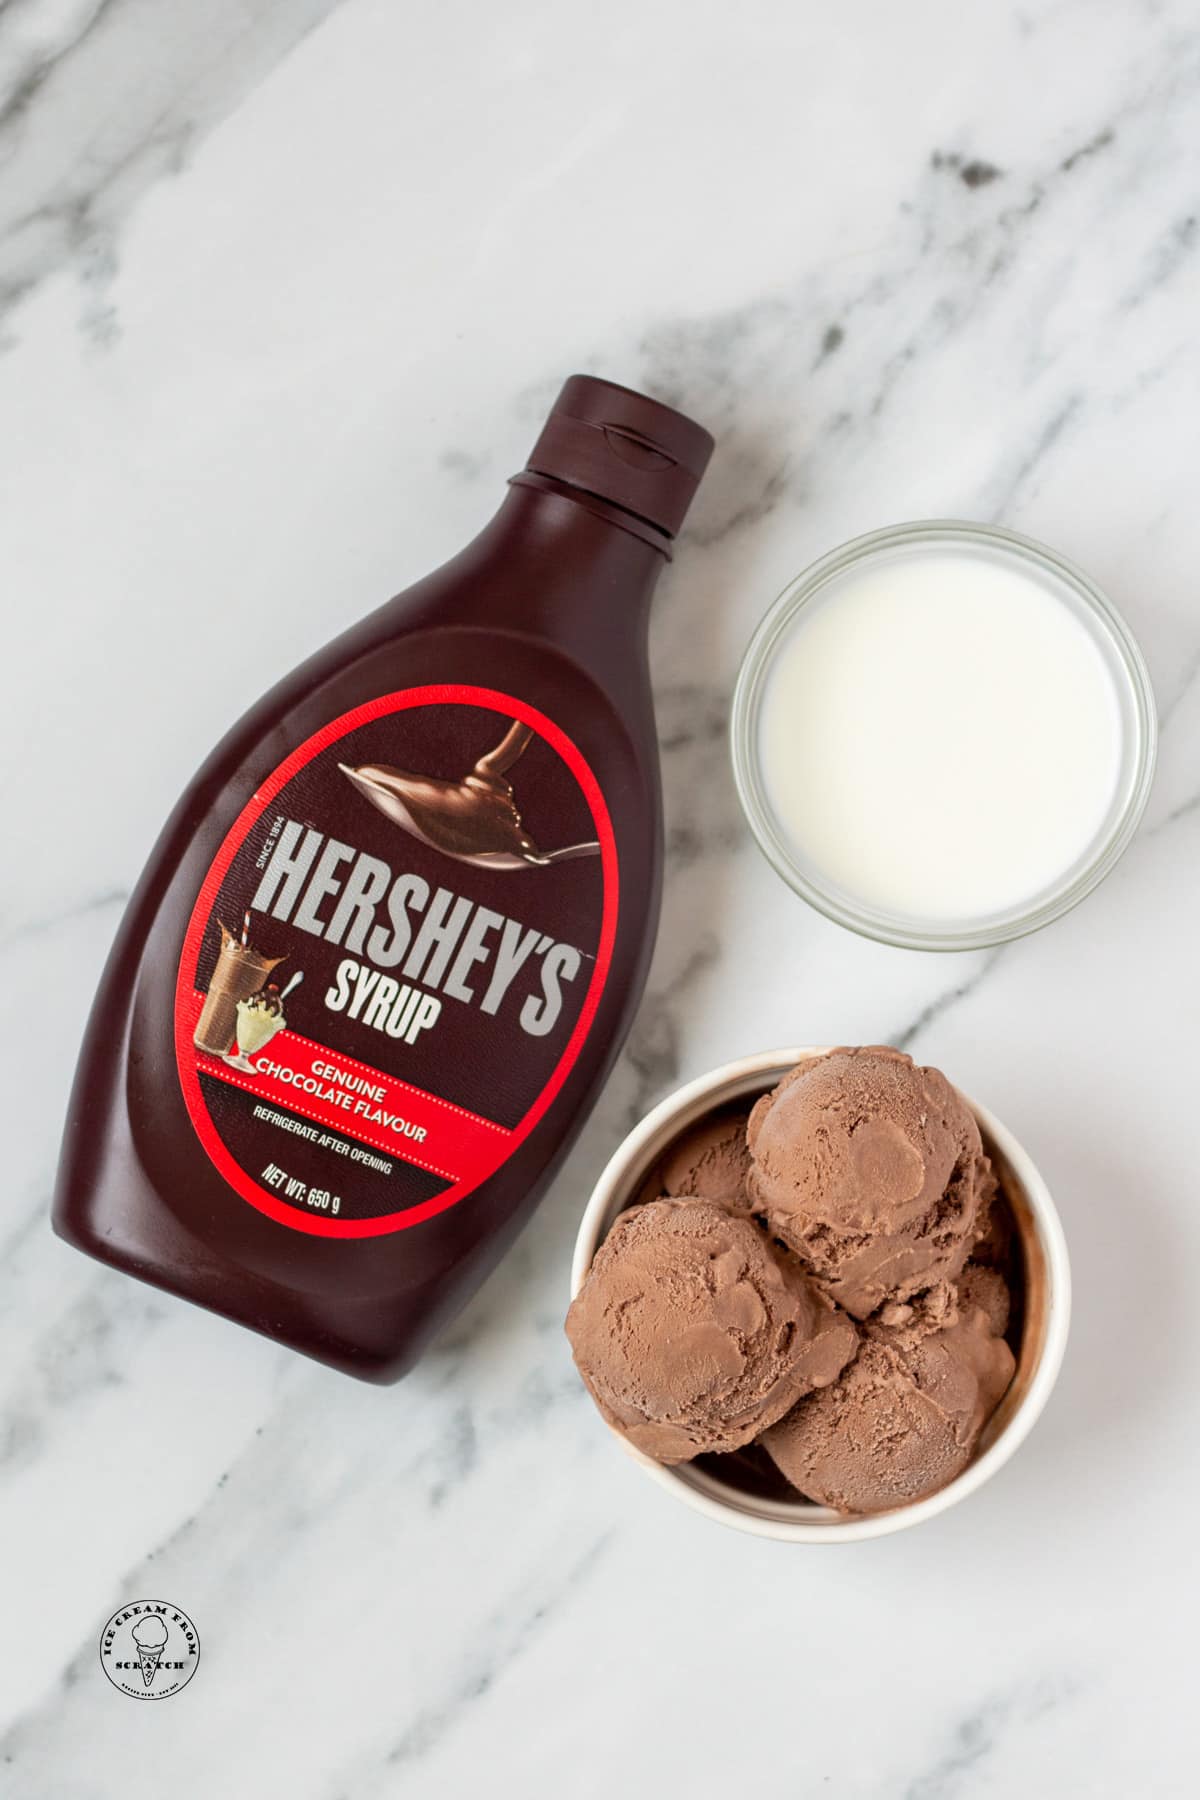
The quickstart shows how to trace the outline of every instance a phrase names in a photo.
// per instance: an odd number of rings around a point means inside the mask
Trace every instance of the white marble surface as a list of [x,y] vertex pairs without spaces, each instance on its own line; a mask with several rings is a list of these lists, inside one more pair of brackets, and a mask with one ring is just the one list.
[[[285,1794],[304,1800],[446,1795],[772,1794],[901,1800],[996,1796],[1177,1797],[1194,1792],[1194,1541],[1200,1324],[1190,1295],[1200,1244],[1193,1157],[1200,819],[1200,508],[1197,504],[1200,23],[1193,0],[908,0],[789,0],[399,5],[377,0],[0,0],[0,556],[6,857],[0,912],[5,1181],[0,1199],[0,1794],[7,1800]],[[664,929],[644,1009],[618,1072],[553,1194],[507,1263],[411,1380],[389,1392],[359,1387],[88,1262],[51,1238],[45,1214],[74,1047],[118,910],[169,804],[210,742],[276,672],[462,543],[488,513],[564,373],[589,368],[674,399],[717,431],[721,450],[657,608],[654,637],[671,845]],[[1023,1137],[1055,1188],[1075,1256],[1077,1322],[1058,1394],[1020,1457],[975,1500],[919,1532],[837,1552],[745,1541],[675,1507],[611,1446],[573,1376],[560,1326],[572,1233],[591,1180],[626,1124],[676,1081],[739,1052],[791,1040],[892,1039],[939,1063]],[[1160,772],[1146,825],[1118,872],[1074,917],[998,955],[939,960],[860,943],[802,908],[761,862],[740,825],[725,765],[724,716],[738,654],[767,601],[802,564],[858,529],[933,512],[1004,521],[1077,557],[1123,606],[1149,657],[1164,718]],[[102,1680],[95,1640],[112,1607],[149,1590],[180,1602],[198,1622],[205,1659],[186,1697],[135,1708]],[[220,639],[245,648],[232,671],[203,654]]]

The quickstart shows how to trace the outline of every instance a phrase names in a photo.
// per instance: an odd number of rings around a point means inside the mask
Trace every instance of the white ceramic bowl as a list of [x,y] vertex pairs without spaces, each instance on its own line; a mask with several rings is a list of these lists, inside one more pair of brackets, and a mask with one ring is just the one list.
[[[638,1452],[615,1430],[616,1441],[652,1478],[686,1504],[720,1523],[760,1536],[798,1543],[843,1543],[891,1534],[928,1520],[976,1492],[1018,1450],[1044,1407],[1058,1375],[1068,1334],[1070,1307],[1070,1273],[1067,1249],[1058,1215],[1041,1174],[1014,1136],[986,1110],[968,1099],[1016,1220],[1024,1267],[1024,1321],[1016,1373],[1011,1387],[984,1432],[973,1461],[954,1481],[925,1499],[879,1514],[846,1516],[804,1501],[762,1497],[732,1486],[692,1463],[666,1467]],[[571,1293],[577,1295],[599,1247],[619,1214],[634,1202],[658,1161],[678,1137],[716,1107],[741,1101],[749,1103],[771,1087],[802,1058],[825,1053],[826,1047],[795,1047],[742,1058],[686,1085],[658,1105],[624,1141],[602,1174],[582,1218],[572,1266]]]

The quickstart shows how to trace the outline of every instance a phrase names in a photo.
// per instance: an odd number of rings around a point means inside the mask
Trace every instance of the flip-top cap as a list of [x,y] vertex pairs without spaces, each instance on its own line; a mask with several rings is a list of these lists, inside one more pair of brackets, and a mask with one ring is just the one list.
[[575,375],[567,379],[528,460],[527,469],[574,486],[626,510],[672,537],[678,533],[713,451],[714,441],[709,433],[685,415],[632,390],[591,376]]

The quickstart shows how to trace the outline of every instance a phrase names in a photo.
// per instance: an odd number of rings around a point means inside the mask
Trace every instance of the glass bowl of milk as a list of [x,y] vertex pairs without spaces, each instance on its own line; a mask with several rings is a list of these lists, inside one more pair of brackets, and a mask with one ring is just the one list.
[[791,583],[761,623],[748,648],[735,689],[732,722],[733,767],[741,801],[758,843],[779,874],[815,908],[864,935],[904,947],[941,950],[983,948],[1032,931],[1065,913],[1102,880],[1128,845],[1149,796],[1156,749],[1156,712],[1148,672],[1136,642],[1115,607],[1079,569],[1044,546],[997,527],[933,520],[887,528],[839,547]]

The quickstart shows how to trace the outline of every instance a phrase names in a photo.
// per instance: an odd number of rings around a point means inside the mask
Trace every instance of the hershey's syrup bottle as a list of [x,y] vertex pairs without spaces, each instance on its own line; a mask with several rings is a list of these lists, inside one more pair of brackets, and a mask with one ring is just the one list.
[[489,526],[453,560],[341,636],[282,680],[230,731],[194,779],[167,823],[123,919],[93,1006],[70,1102],[53,1212],[57,1233],[91,1255],[347,1372],[380,1382],[398,1378],[497,1262],[541,1197],[596,1097],[630,1025],[653,949],[661,875],[661,803],[646,641],[649,598],[713,449],[708,433],[674,410],[604,381],[577,375],[567,381],[530,457]]

